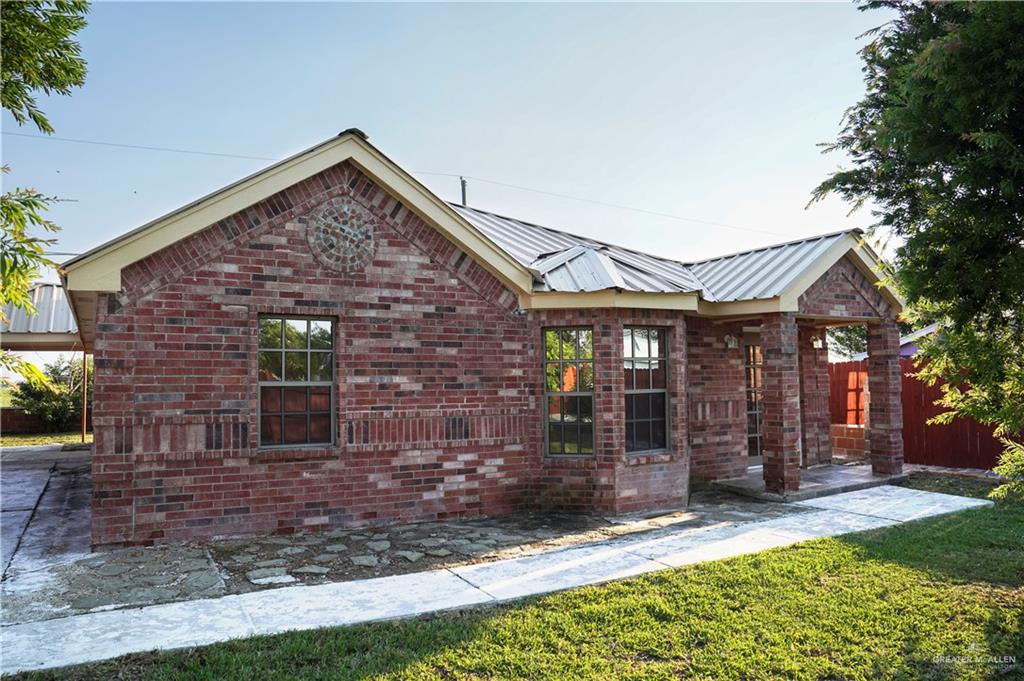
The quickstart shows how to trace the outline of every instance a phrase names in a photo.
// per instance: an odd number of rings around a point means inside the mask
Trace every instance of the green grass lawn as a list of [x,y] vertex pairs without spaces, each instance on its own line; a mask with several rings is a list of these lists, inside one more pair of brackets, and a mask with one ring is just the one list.
[[[961,679],[1022,678],[1024,674],[1024,507],[1002,505],[834,539],[828,539],[515,603],[428,618],[254,638],[187,651],[130,656],[104,663],[24,676],[33,679],[112,679],[361,679],[365,678],[528,679]],[[1019,666],[1014,670],[979,659],[1015,655]],[[908,486],[928,486],[930,480],[914,476]]]
[[[18,447],[38,445],[65,444],[81,444],[81,435],[80,431],[59,433],[0,435],[0,447]],[[91,444],[94,435],[89,431],[86,435],[86,442]]]

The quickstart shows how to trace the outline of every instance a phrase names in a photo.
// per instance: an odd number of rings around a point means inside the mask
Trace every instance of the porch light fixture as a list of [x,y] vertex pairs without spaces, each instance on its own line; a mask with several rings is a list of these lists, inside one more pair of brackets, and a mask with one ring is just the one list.
[[738,347],[739,343],[739,339],[735,336],[731,334],[727,334],[724,338],[725,343],[727,348],[734,349]]
[[822,349],[824,346],[824,339],[819,335],[815,335],[811,337],[811,344],[814,349]]

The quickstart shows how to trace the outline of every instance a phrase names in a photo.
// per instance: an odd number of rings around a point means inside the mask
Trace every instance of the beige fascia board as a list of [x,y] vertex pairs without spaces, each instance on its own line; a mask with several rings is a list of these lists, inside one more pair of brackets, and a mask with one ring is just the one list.
[[409,203],[410,207],[481,262],[494,274],[521,291],[529,291],[534,280],[528,270],[491,242],[428,190],[361,138],[353,134],[345,134],[301,153],[198,200],[72,260],[64,266],[68,290],[115,292],[121,289],[120,270],[270,196],[342,162],[352,161],[382,185]]
[[[881,279],[880,273],[881,267],[881,259],[864,239],[858,239],[856,245],[851,254],[851,260],[858,268],[873,284],[877,284]],[[906,301],[892,288],[884,286],[876,286],[880,292],[897,314],[901,313],[906,306]]]
[[[845,255],[856,247],[857,240],[852,234],[846,234],[813,262],[787,287],[780,297],[780,311],[789,312],[798,312],[799,298],[806,291]],[[877,281],[877,274],[873,278]]]
[[781,298],[770,298],[766,299],[730,301],[722,302],[700,301],[696,312],[701,316],[716,317],[746,317],[764,314],[788,311],[781,308]]
[[17,333],[5,332],[0,335],[0,348],[13,351],[63,351],[80,350],[83,345],[78,333]]
[[532,294],[520,296],[520,305],[523,309],[542,310],[566,309],[611,308],[666,309],[671,310],[696,311],[698,304],[698,297],[696,293],[663,293],[622,291],[608,289],[594,292],[536,292]]
[[349,159],[365,173],[385,188],[389,188],[422,218],[442,231],[448,239],[470,254],[490,272],[519,293],[532,291],[534,276],[530,271],[469,223],[444,202],[439,199],[428,189],[370,145],[363,143],[365,154],[354,155]]

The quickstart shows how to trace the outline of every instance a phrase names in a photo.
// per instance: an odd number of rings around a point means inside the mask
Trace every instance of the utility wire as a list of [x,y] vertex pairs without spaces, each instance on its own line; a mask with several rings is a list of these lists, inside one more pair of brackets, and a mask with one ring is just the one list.
[[[681,221],[721,227],[737,230],[776,236],[791,236],[786,234],[772,231],[682,216],[630,206],[563,194],[471,176],[463,174],[465,178],[485,183],[559,198],[635,212]],[[418,173],[424,175],[436,175],[450,177],[460,177],[459,175],[440,173]]]
[[57,141],[91,145],[143,150],[177,153],[195,155],[254,160],[274,161],[279,159],[266,157],[242,155],[162,147],[125,144],[88,140],[49,136],[3,131],[2,135],[8,135],[34,139]]
[[[677,215],[630,206],[564,194],[472,176],[449,173],[429,172],[415,172],[413,174],[444,177],[462,177],[484,183],[558,198],[634,212],[685,222],[721,227],[741,231],[776,236],[791,236],[784,233]],[[3,131],[2,135],[9,135],[27,138],[130,149],[177,153],[193,155],[252,160],[275,161],[279,159],[267,157],[221,153],[142,145],[137,145],[49,136]]]

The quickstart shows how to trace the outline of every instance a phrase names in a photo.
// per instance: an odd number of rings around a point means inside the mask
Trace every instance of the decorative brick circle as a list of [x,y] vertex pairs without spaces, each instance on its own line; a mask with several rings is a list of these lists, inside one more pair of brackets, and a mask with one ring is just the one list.
[[307,224],[307,241],[313,254],[324,266],[337,271],[348,271],[364,267],[372,261],[376,247],[374,236],[374,217],[362,206],[346,197],[338,197],[327,201],[313,210],[309,216]]

